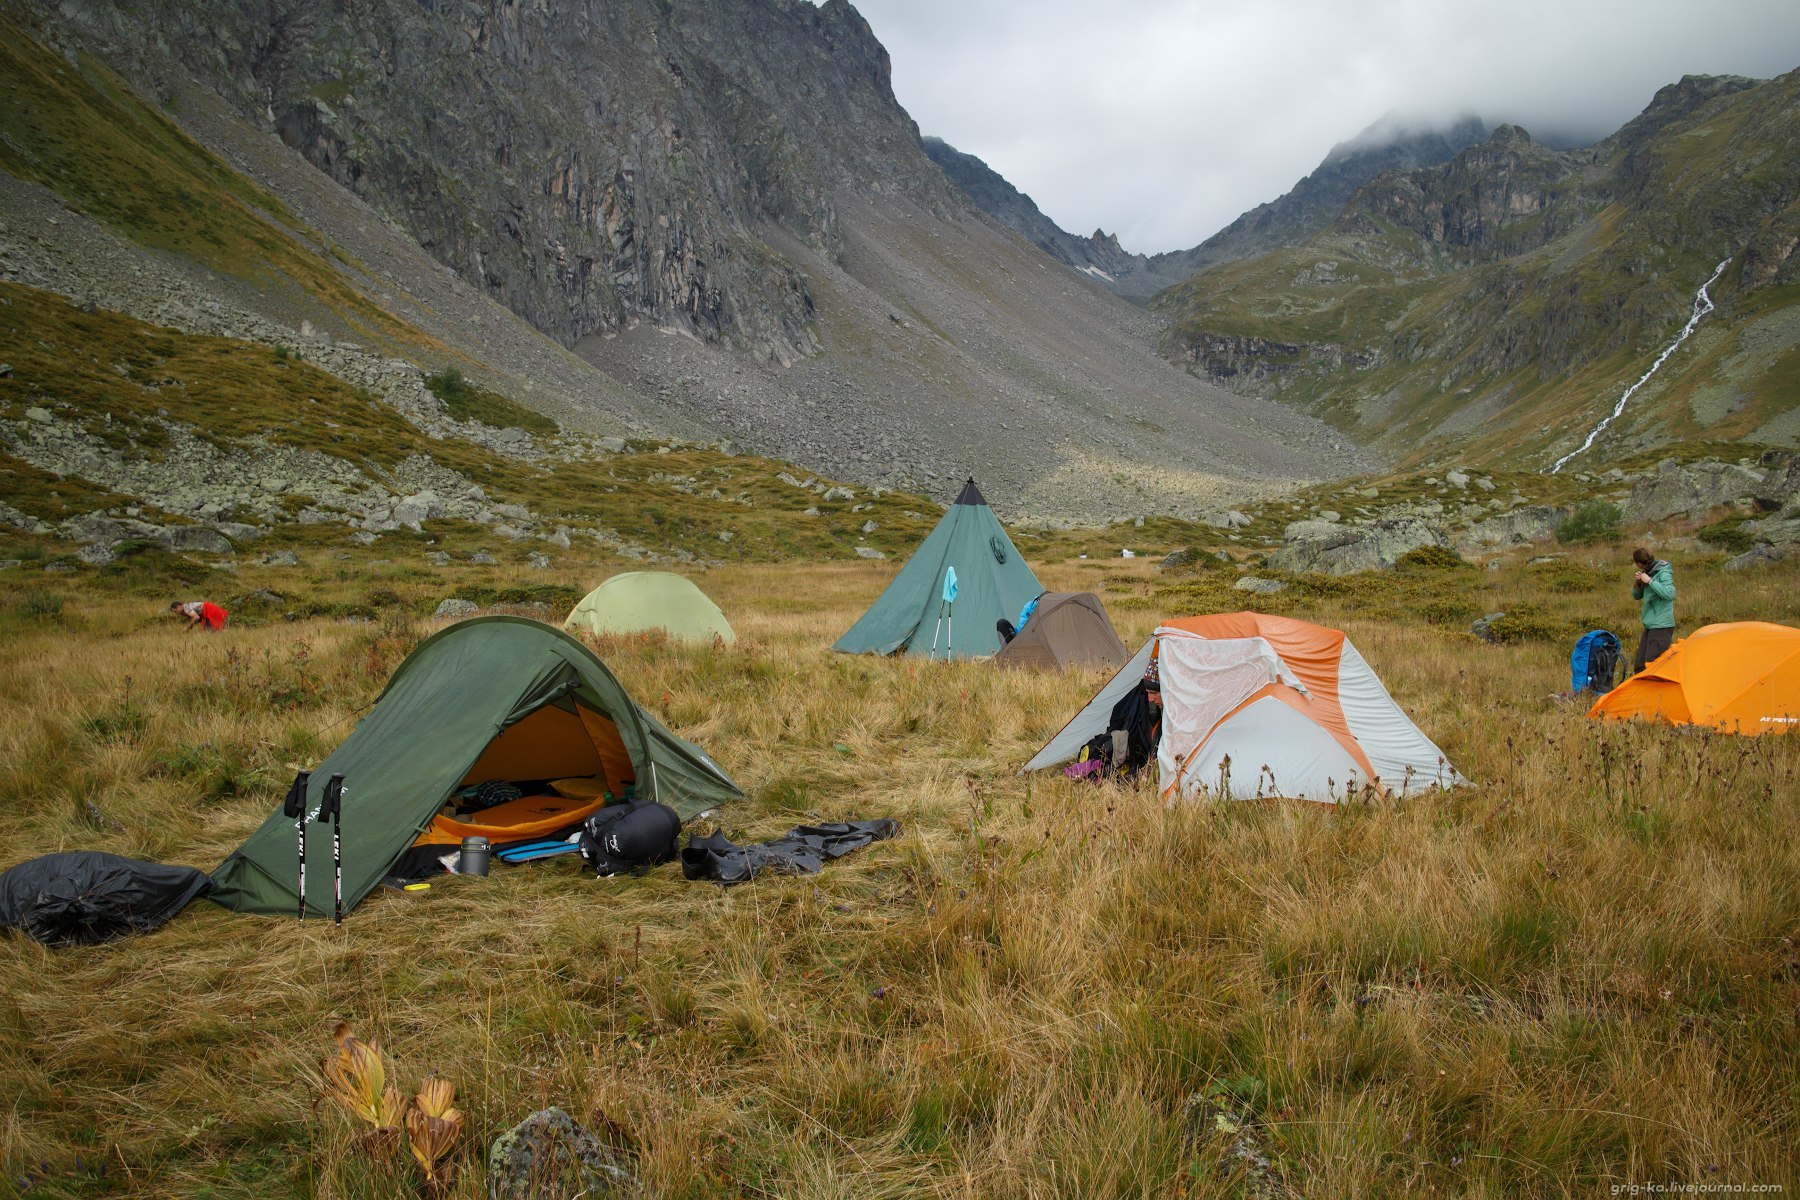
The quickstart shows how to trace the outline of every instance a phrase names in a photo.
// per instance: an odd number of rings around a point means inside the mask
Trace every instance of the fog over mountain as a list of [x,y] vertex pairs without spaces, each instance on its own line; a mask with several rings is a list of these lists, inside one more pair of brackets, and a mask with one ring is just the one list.
[[1451,7],[1382,0],[1351,6],[1323,0],[1274,0],[1258,5],[1120,0],[1103,11],[1075,0],[860,0],[857,6],[891,55],[895,94],[925,132],[979,158],[1030,197],[1061,228],[1083,234],[1103,227],[1130,252],[1156,253],[1193,247],[1249,209],[1280,196],[1346,137],[1395,112],[1423,124],[1447,124],[1466,111],[1525,127],[1546,146],[1580,146],[1608,134],[1644,107],[1659,87],[1686,74],[1778,75],[1800,63],[1800,7],[1789,0],[1732,0],[1707,6],[1669,0],[1480,0]]

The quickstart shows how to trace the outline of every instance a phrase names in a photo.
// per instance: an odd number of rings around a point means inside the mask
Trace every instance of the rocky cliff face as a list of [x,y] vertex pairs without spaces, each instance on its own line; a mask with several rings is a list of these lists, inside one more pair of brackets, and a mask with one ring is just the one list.
[[[0,276],[176,328],[280,346],[316,360],[403,359],[415,375],[454,365],[494,393],[588,434],[725,441],[839,480],[937,493],[971,472],[1009,514],[1057,521],[1196,509],[1230,496],[1364,469],[1363,455],[1316,420],[1198,382],[1155,355],[1158,319],[1065,271],[978,211],[925,155],[912,122],[891,98],[885,53],[843,0],[623,0],[619,3],[272,0],[158,0],[154,10],[116,0],[72,0],[59,8],[1,14],[0,195]],[[57,236],[33,234],[43,213]]]
[[1743,438],[1790,444],[1800,433],[1792,392],[1783,382],[1800,345],[1800,328],[1780,284],[1796,279],[1800,219],[1800,76],[1768,81],[1692,77],[1663,89],[1638,118],[1593,147],[1558,152],[1510,125],[1437,167],[1385,173],[1361,187],[1332,226],[1297,245],[1206,270],[1160,301],[1177,324],[1165,347],[1204,376],[1251,394],[1280,396],[1363,439],[1416,455],[1473,444],[1493,459],[1536,463],[1572,449],[1680,329],[1721,259],[1728,266],[1709,294],[1719,308],[1609,433],[1602,453],[1630,453],[1682,437]]
[[887,54],[846,0],[775,0],[717,5],[681,0],[549,4],[503,0],[385,0],[346,6],[318,0],[165,0],[149,22],[138,6],[101,2],[64,10],[109,58],[152,76],[175,62],[217,88],[245,118],[271,128],[321,170],[397,222],[429,252],[564,344],[646,320],[786,361],[817,347],[813,300],[799,271],[768,248],[760,230],[771,224],[829,256],[837,249],[836,195],[845,189],[902,193],[929,209],[952,208],[959,202],[919,151],[916,129],[892,100]]

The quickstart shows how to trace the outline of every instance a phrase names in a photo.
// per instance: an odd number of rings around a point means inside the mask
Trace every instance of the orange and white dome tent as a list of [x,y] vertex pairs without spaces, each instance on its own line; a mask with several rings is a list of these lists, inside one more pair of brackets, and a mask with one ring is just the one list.
[[1800,629],[1766,622],[1737,622],[1707,625],[1675,643],[1667,651],[1597,701],[1589,711],[1589,717],[1656,720],[1676,725],[1697,725],[1744,735],[1800,732]]
[[1159,626],[1137,654],[1023,769],[1027,772],[1072,761],[1089,740],[1105,731],[1113,707],[1140,681],[1153,658],[1158,662],[1164,707],[1157,759],[1163,796],[1282,796],[1333,802],[1369,788],[1406,795],[1466,783],[1440,750],[1400,708],[1344,633],[1292,618],[1241,612],[1170,620]]

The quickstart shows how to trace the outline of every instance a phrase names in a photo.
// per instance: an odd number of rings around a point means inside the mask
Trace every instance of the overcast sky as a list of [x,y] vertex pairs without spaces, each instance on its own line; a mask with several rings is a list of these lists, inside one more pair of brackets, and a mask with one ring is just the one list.
[[1070,232],[1115,231],[1127,250],[1148,253],[1192,247],[1252,206],[1283,194],[1331,149],[1389,112],[1434,116],[1473,111],[1490,123],[1512,120],[1542,139],[1603,137],[1646,106],[1657,88],[1686,74],[1773,76],[1800,66],[1800,0],[852,0],[891,54],[896,97],[927,134],[981,157]]

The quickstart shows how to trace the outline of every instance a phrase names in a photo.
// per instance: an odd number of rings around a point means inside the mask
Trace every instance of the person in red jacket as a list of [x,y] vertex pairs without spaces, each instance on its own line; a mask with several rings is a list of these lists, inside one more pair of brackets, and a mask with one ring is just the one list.
[[169,612],[185,617],[187,621],[184,631],[204,626],[209,632],[218,632],[225,624],[229,615],[224,609],[209,601],[177,602],[170,604]]

